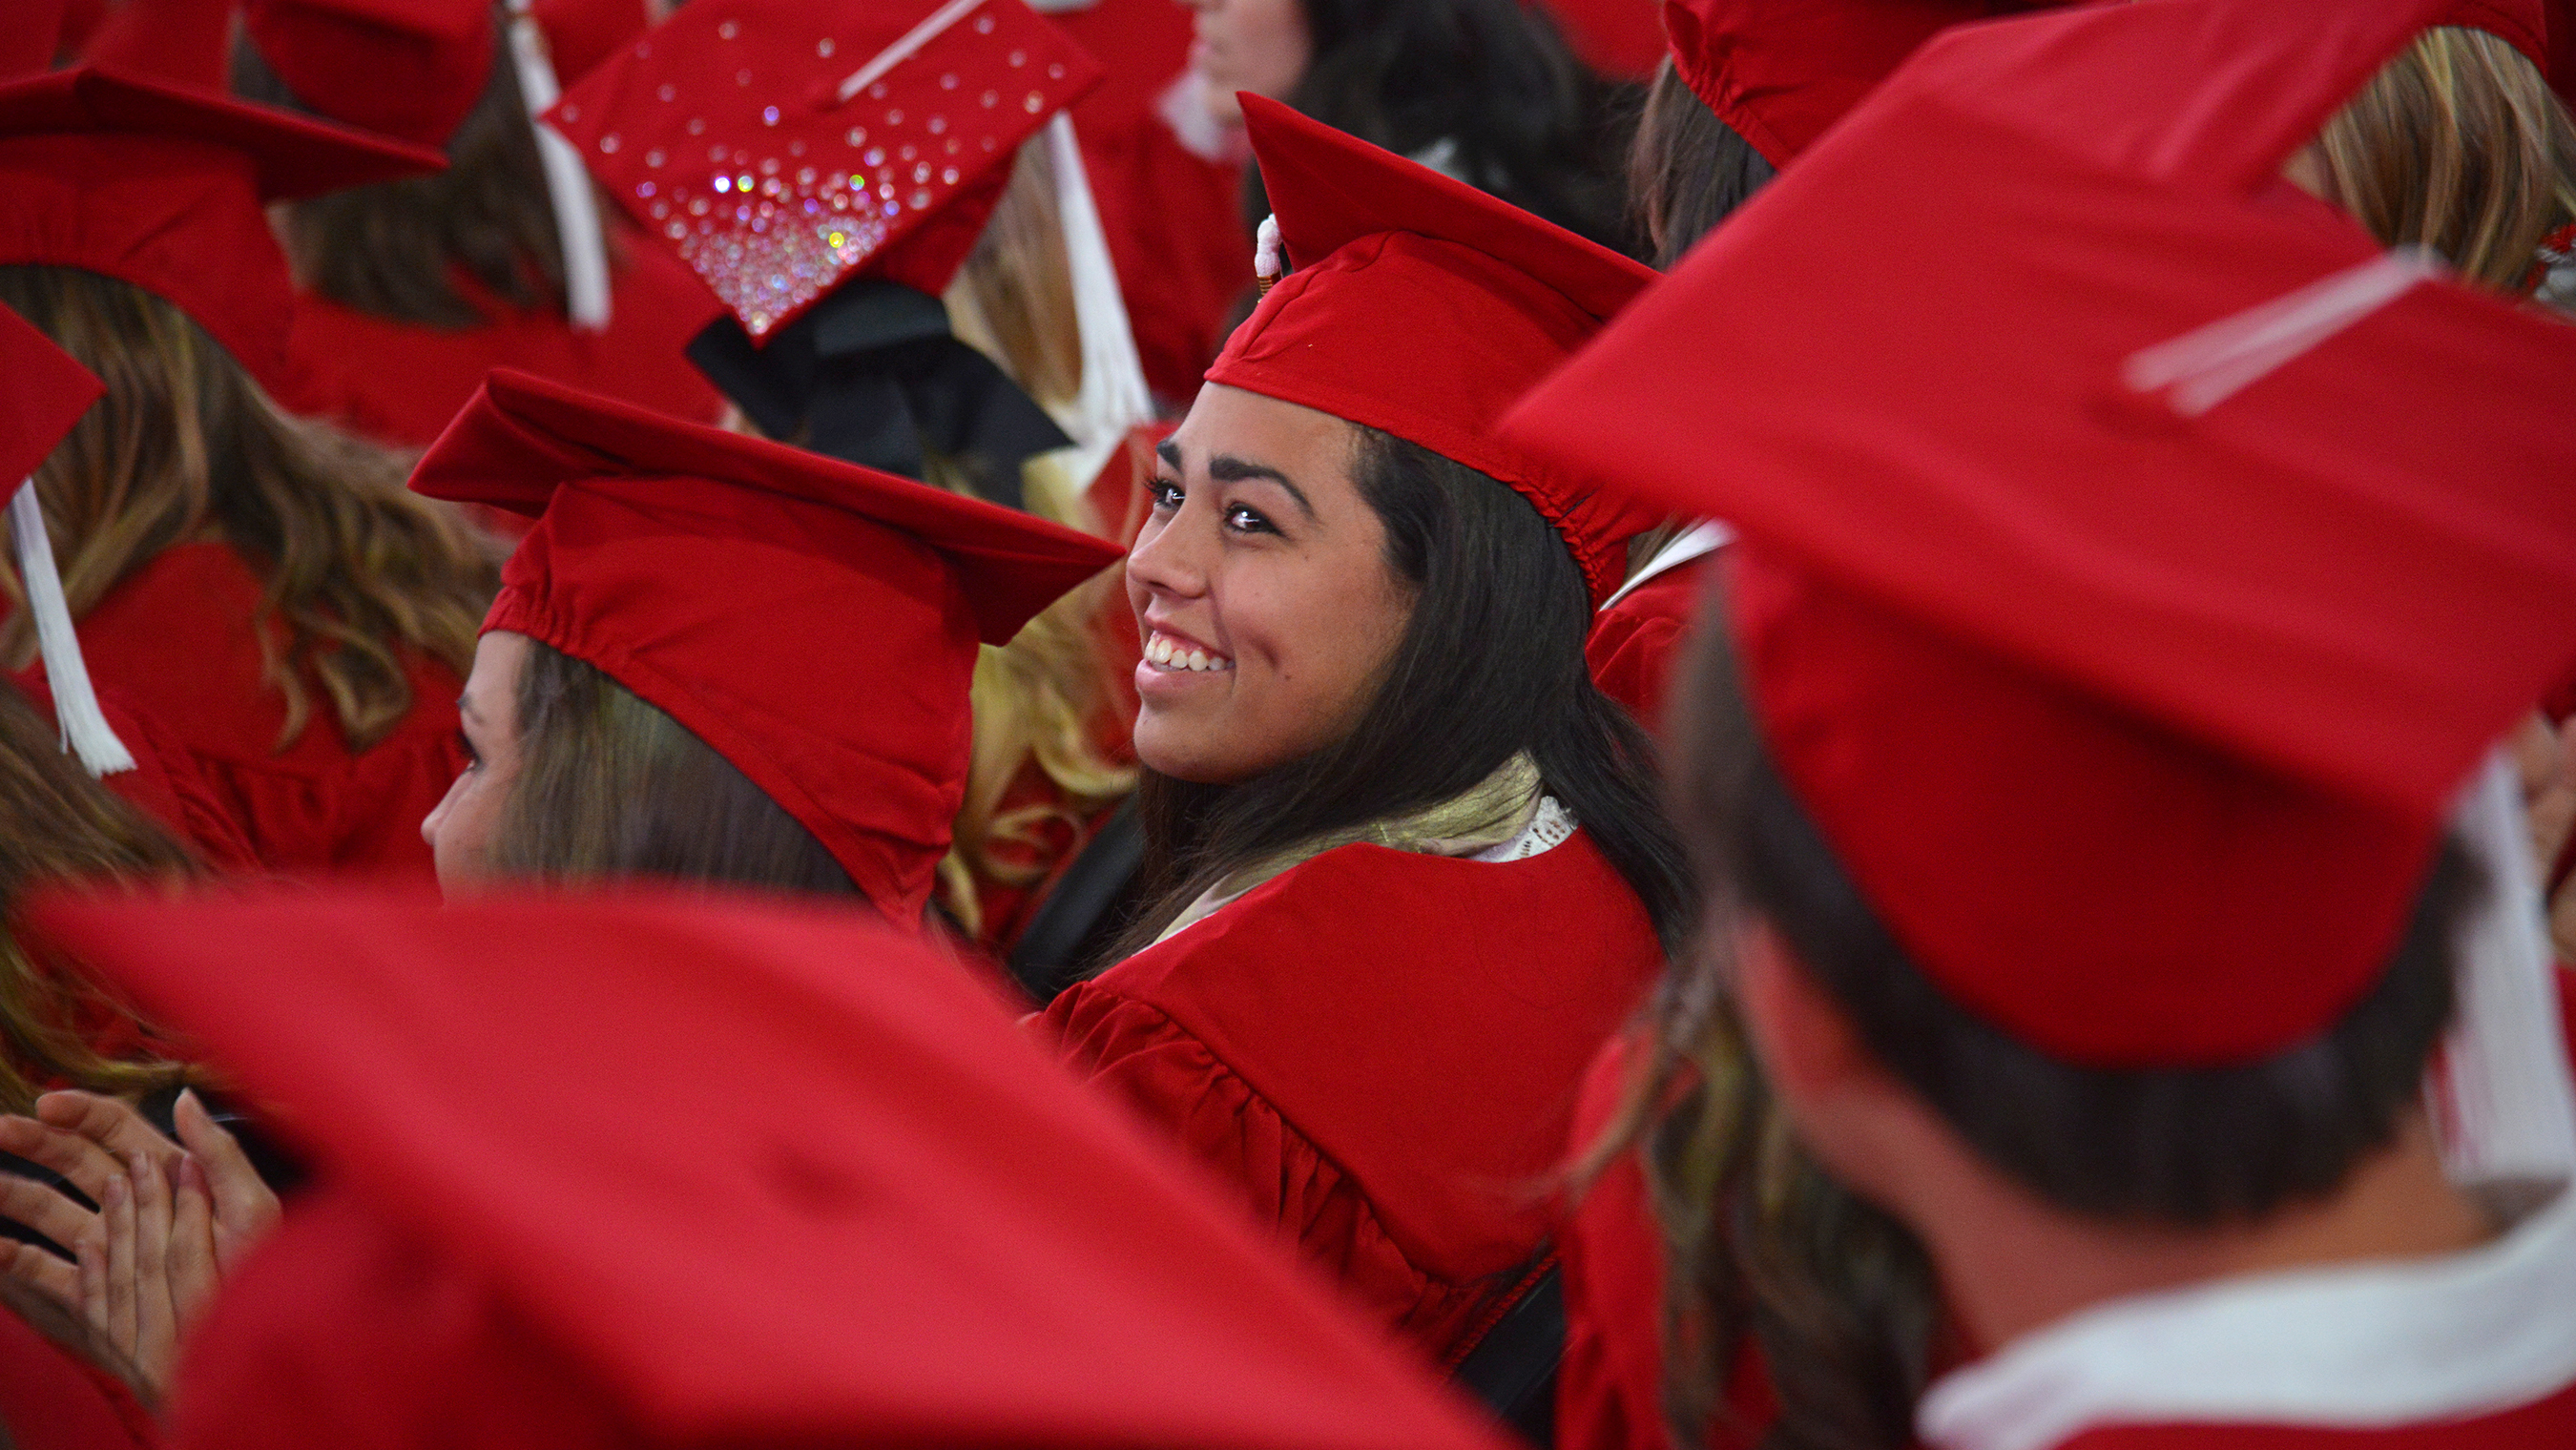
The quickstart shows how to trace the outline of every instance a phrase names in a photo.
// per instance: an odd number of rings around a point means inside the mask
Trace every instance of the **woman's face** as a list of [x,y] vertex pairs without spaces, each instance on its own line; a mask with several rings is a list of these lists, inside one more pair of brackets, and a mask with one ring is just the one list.
[[461,729],[470,762],[422,824],[422,835],[432,849],[441,890],[452,899],[493,875],[488,859],[504,805],[520,768],[519,732],[516,711],[520,678],[528,656],[528,637],[496,630],[480,636],[473,665],[459,702]]
[[1311,59],[1312,45],[1303,0],[1181,0],[1194,13],[1196,38],[1190,52],[1190,69],[1199,81],[1203,102],[1211,118],[1224,125],[1241,125],[1241,114],[1234,93],[1245,90],[1283,102],[1303,78]]
[[1327,413],[1210,383],[1176,433],[1161,446],[1151,513],[1130,554],[1125,577],[1147,656],[1135,672],[1141,706],[1134,737],[1139,760],[1157,772],[1198,783],[1231,783],[1259,775],[1329,744],[1351,725],[1407,626],[1415,592],[1387,563],[1384,527],[1353,479],[1357,435],[1350,424]]

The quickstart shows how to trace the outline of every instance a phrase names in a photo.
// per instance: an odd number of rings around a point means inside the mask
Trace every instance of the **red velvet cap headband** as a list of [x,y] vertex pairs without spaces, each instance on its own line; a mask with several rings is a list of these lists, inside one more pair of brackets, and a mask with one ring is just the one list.
[[[2328,1027],[2381,976],[2459,786],[2508,724],[2576,663],[2576,499],[2562,485],[2576,473],[2576,334],[2388,258],[2348,220],[2277,181],[2277,165],[2432,16],[2424,2],[2144,0],[1945,33],[1514,414],[1504,432],[1663,506],[1724,517],[1741,531],[1729,610],[1769,749],[1847,868],[1919,966],[1955,1000],[2061,1059],[2108,1067],[2232,1063],[2274,1054]],[[1880,266],[1853,215],[1900,227],[1920,243],[1905,270]]]
[[80,68],[0,83],[0,262],[85,268],[129,283],[169,300],[205,328],[272,392],[293,393],[286,341],[295,304],[284,257],[267,226],[262,204],[441,168],[445,159],[432,152],[157,82]]
[[486,89],[499,48],[491,0],[245,0],[243,28],[262,59],[300,101],[330,119],[433,147],[443,146]]
[[1568,357],[1657,275],[1651,270],[1452,179],[1306,118],[1275,102],[1247,94],[1241,104],[1292,271],[1269,291],[1206,375],[1208,380],[1293,402],[1391,433],[1493,477],[1529,498],[1563,538],[1582,570],[1596,607],[1620,586],[1625,572],[1625,541],[1660,521],[1657,514],[1593,487],[1589,476],[1496,437],[1492,426],[1519,396]]
[[521,632],[596,666],[691,730],[806,826],[892,920],[918,922],[962,799],[972,735],[967,701],[979,642],[1004,643],[1049,602],[1119,558],[1116,545],[1029,516],[764,440],[670,419],[521,374],[497,371],[420,462],[411,486],[426,495],[503,507],[540,519],[509,561],[485,629]]
[[701,274],[754,340],[763,339],[861,270],[933,295],[945,289],[1000,199],[1017,146],[1099,82],[1099,64],[1015,0],[693,0],[570,90],[548,118],[579,147],[592,172],[647,231]]

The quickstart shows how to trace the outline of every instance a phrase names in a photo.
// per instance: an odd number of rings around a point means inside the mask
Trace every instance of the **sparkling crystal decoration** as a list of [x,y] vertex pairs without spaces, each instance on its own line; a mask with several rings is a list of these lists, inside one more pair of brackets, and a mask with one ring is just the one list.
[[[594,175],[652,236],[697,272],[755,340],[766,337],[863,268],[893,269],[908,240],[960,195],[989,211],[999,184],[989,179],[1039,127],[1098,83],[1099,65],[1018,0],[690,0],[640,41],[596,68],[547,118],[581,150]],[[930,233],[950,268],[981,225],[981,210],[961,240],[947,222]]]

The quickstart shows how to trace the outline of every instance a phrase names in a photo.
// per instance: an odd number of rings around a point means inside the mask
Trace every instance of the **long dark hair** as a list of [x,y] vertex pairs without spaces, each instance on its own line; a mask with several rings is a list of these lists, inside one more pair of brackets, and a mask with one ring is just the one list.
[[[565,263],[535,135],[506,47],[497,57],[483,93],[446,143],[450,166],[438,174],[356,187],[287,205],[284,245],[300,282],[314,292],[358,312],[432,327],[469,328],[492,321],[458,290],[451,276],[459,272],[492,297],[517,309],[561,308],[565,294]],[[272,106],[312,114],[254,50],[246,34],[234,46],[231,81],[235,94]]]
[[1628,156],[1627,174],[1632,220],[1644,242],[1648,260],[1660,270],[1671,270],[1688,250],[1776,175],[1773,167],[1744,137],[1726,124],[1690,88],[1667,55],[1647,91]]
[[[1629,249],[1617,160],[1625,144],[1626,114],[1612,86],[1583,66],[1543,10],[1520,0],[1303,0],[1312,47],[1310,64],[1288,103],[1307,116],[1403,155],[1447,140],[1457,147],[1453,165],[1472,184],[1613,249]],[[1248,185],[1254,224],[1269,211],[1255,176]]]
[[1341,829],[1438,804],[1474,787],[1522,751],[1534,758],[1548,792],[1568,808],[1636,893],[1668,951],[1688,938],[1691,899],[1683,850],[1663,816],[1650,743],[1631,718],[1592,685],[1581,651],[1592,613],[1583,579],[1566,545],[1525,498],[1491,478],[1408,441],[1355,425],[1357,485],[1386,528],[1388,564],[1417,591],[1409,623],[1358,722],[1339,741],[1244,783],[1205,786],[1146,772],[1137,801],[1148,848],[1145,872],[1149,904],[1108,961],[1144,946],[1208,887],[1242,866]]

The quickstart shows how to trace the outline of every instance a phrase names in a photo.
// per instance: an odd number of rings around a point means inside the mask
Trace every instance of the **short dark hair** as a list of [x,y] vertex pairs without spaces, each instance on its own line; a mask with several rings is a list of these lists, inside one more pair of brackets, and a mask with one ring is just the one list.
[[[490,296],[515,308],[561,307],[565,293],[565,264],[536,136],[504,44],[482,94],[445,144],[450,166],[438,174],[349,188],[287,205],[286,249],[300,281],[317,294],[362,313],[431,327],[466,328],[493,322],[455,287],[450,274],[459,271]],[[231,82],[235,94],[262,103],[311,115],[243,35],[233,50]]]
[[1674,763],[1677,818],[1712,891],[1770,923],[1846,1014],[1870,1051],[1947,1120],[1981,1154],[2054,1204],[2103,1219],[2191,1227],[2255,1220],[2336,1189],[2364,1157],[2388,1144],[2420,1094],[2424,1074],[2452,1013],[2456,927],[2481,884],[2472,859],[2454,842],[2442,848],[2383,977],[2342,1019],[2300,1045],[2250,1064],[2184,1069],[2106,1069],[2069,1064],[2027,1045],[1945,996],[1914,964],[1839,861],[1763,748],[1724,628],[1702,629],[1681,698]]
[[1682,79],[1671,58],[1666,56],[1648,90],[1628,155],[1627,179],[1633,223],[1646,242],[1650,261],[1660,270],[1669,270],[1699,241],[1777,174],[1769,161],[1740,134],[1719,118]]
[[1683,852],[1662,812],[1651,744],[1631,718],[1592,684],[1582,652],[1592,610],[1584,579],[1564,541],[1526,498],[1492,478],[1409,441],[1353,424],[1356,478],[1363,497],[1385,525],[1389,566],[1419,591],[1407,628],[1356,723],[1339,741],[1252,780],[1230,785],[1193,784],[1146,771],[1137,802],[1148,846],[1148,906],[1108,960],[1144,946],[1208,886],[1250,862],[1345,828],[1434,805],[1471,789],[1522,751],[1531,754],[1545,783],[1637,894],[1668,951],[1688,939],[1691,898]]
[[[1454,165],[1473,185],[1604,245],[1624,250],[1628,239],[1615,161],[1625,143],[1625,119],[1615,86],[1588,70],[1541,8],[1518,0],[1301,0],[1311,40],[1310,66],[1287,102],[1313,119],[1408,156],[1445,140],[1456,146]],[[1255,221],[1266,211],[1255,177],[1247,179]]]
[[521,767],[503,810],[492,858],[504,873],[538,879],[579,881],[639,876],[776,891],[856,896],[858,888],[823,843],[731,762],[666,713],[587,662],[533,639],[515,699]]

